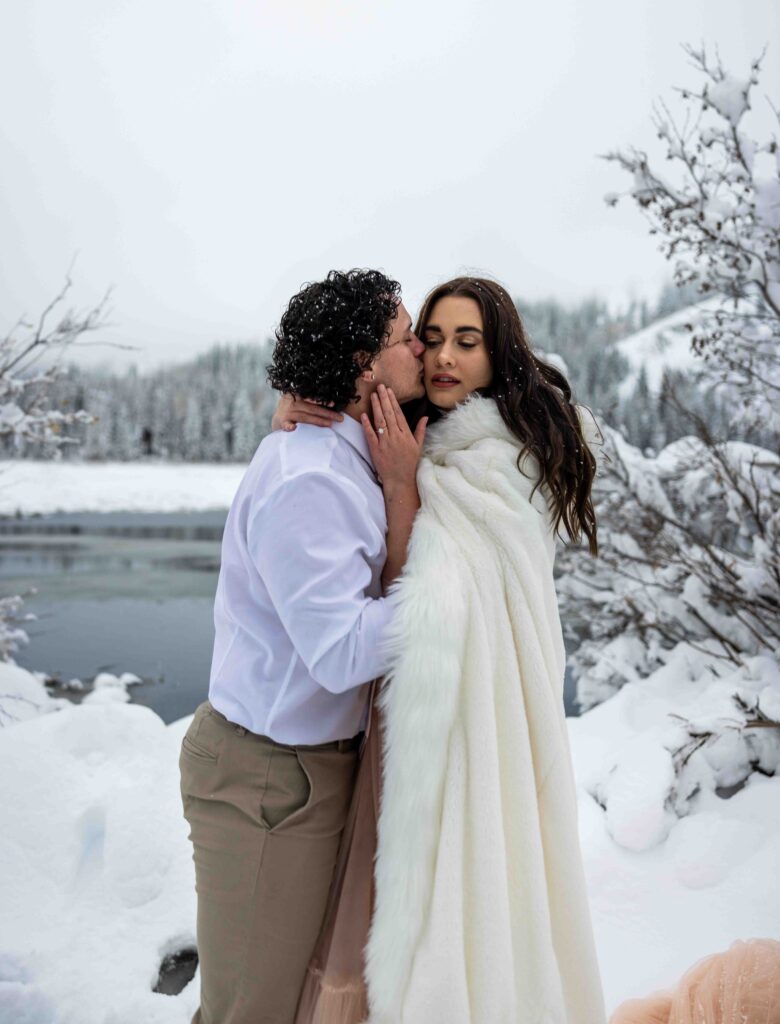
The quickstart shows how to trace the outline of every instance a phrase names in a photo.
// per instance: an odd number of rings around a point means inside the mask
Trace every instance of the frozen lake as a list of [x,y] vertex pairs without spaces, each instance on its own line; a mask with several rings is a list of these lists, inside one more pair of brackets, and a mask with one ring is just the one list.
[[29,598],[25,607],[39,618],[26,626],[31,642],[14,656],[18,664],[66,679],[91,679],[98,671],[133,672],[150,682],[132,688],[132,701],[152,707],[167,723],[191,712],[206,696],[213,638],[212,609],[219,567],[221,537],[226,511],[179,513],[83,513],[0,520],[0,576],[3,596],[36,588],[37,594]]
[[[213,637],[212,608],[219,567],[221,536],[227,512],[221,511],[159,513],[75,513],[0,519],[0,597],[37,588],[25,606],[39,618],[26,626],[31,642],[14,656],[19,664],[66,680],[75,677],[88,681],[100,671],[133,672],[149,682],[131,688],[132,701],[151,707],[168,723],[192,712],[207,694]],[[567,677],[565,700],[567,714],[574,714],[572,681]]]

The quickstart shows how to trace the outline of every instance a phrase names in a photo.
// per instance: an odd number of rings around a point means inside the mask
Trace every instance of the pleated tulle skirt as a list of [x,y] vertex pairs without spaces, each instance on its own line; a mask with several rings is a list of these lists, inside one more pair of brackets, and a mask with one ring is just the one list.
[[381,785],[381,754],[382,732],[381,714],[376,704],[378,688],[374,686],[369,727],[360,758],[352,801],[346,822],[323,924],[300,997],[295,1024],[361,1024],[368,1016],[367,994],[364,979],[364,950],[368,937],[374,898],[373,870],[377,839],[377,824]]

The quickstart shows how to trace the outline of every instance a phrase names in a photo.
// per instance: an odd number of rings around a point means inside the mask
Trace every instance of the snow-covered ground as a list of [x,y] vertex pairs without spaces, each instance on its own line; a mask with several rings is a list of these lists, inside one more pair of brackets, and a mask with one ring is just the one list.
[[[611,1011],[622,1000],[673,985],[688,967],[707,954],[726,950],[736,938],[764,937],[780,939],[780,747],[777,728],[737,731],[733,693],[774,718],[780,717],[780,671],[775,661],[765,657],[750,659],[745,667],[718,678],[701,669],[701,656],[680,644],[666,665],[648,678],[626,685],[613,696],[578,718],[567,719],[579,792],[580,835],[607,1002]],[[672,754],[691,736],[674,715],[683,715],[699,733],[709,730],[722,735],[697,749],[681,772],[675,775]],[[774,777],[752,770],[757,763]]]
[[99,463],[62,461],[0,460],[0,515],[66,512],[165,511],[197,511],[228,508],[246,469],[245,464],[213,464],[149,462]]
[[[130,1024],[184,1024],[194,1011],[198,996],[193,984],[177,998],[152,993],[162,956],[194,942],[193,871],[177,788],[178,745],[187,722],[167,727],[151,710],[117,700],[63,707],[0,729],[0,795],[4,824],[0,846],[0,1019],[3,1024]],[[0,665],[0,694],[20,685],[19,670]],[[36,698],[28,675],[24,696],[46,707],[41,683]]]
[[[0,855],[0,1010],[2,1024],[186,1024],[197,1002],[197,977],[176,997],[152,992],[164,955],[195,943],[194,871],[178,794],[178,748],[189,718],[166,726],[151,710],[125,702],[124,683],[109,679],[80,707],[51,699],[35,677],[14,666],[0,664],[2,705],[19,721],[0,729],[0,805],[3,809]],[[769,713],[780,704],[780,679],[773,663],[758,658],[736,679],[697,679],[677,658],[649,679],[629,686],[578,719],[568,719],[578,787],[581,838],[608,1009],[612,1011],[622,999],[672,984],[699,957],[728,947],[735,938],[780,937],[780,778],[751,773],[732,749],[704,749],[695,773],[700,790],[681,819],[669,810],[670,758],[666,745],[680,728],[669,712],[718,718],[736,684],[745,698],[759,697]],[[727,784],[728,772],[748,775],[746,785],[727,800],[715,795],[714,786]],[[765,760],[773,755],[766,730]]]

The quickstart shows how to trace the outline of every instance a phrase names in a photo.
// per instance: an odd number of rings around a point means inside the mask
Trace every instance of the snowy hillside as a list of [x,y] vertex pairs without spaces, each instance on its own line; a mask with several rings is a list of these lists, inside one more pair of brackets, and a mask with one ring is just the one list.
[[624,400],[630,397],[634,390],[643,367],[649,389],[654,394],[658,395],[664,370],[687,372],[695,369],[698,359],[691,350],[691,332],[685,328],[701,313],[714,311],[720,304],[720,299],[713,299],[686,307],[616,342],[616,348],[629,361],[630,371],[619,386],[619,397]]

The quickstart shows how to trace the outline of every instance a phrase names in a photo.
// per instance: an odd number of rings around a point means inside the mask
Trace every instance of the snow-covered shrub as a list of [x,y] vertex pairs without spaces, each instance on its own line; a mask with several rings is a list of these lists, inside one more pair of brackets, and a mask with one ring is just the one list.
[[717,442],[692,436],[673,442],[654,457],[645,456],[610,428],[604,428],[606,462],[596,490],[600,551],[599,559],[584,559],[579,552],[563,554],[571,569],[559,580],[559,592],[570,630],[587,634],[570,661],[578,681],[578,701],[584,708],[600,702],[626,682],[645,676],[664,663],[666,654],[682,641],[705,654],[710,662],[728,672],[756,654],[777,655],[780,633],[780,458],[772,452],[739,442]]
[[[703,81],[700,90],[681,89],[687,115],[680,126],[663,103],[653,113],[657,134],[665,145],[670,174],[652,165],[646,153],[635,149],[614,151],[606,156],[632,174],[633,182],[628,194],[644,212],[666,258],[673,262],[675,282],[682,287],[695,286],[702,297],[717,296],[720,301],[701,310],[689,325],[694,353],[699,354],[712,386],[736,394],[733,423],[765,424],[780,432],[780,150],[775,136],[757,142],[743,130],[743,120],[751,107],[752,92],[759,80],[761,58],[754,61],[746,78],[735,78],[717,61],[713,63],[703,49],[685,48]],[[620,197],[611,193],[606,202],[615,204]]]
[[[617,844],[636,853],[686,835],[685,849],[667,850],[666,856],[683,858],[684,886],[708,886],[729,872],[736,856],[749,855],[760,845],[755,836],[730,851],[722,849],[713,863],[712,853],[702,853],[692,836],[712,833],[704,820],[691,831],[680,831],[681,820],[692,813],[694,819],[711,819],[716,833],[723,826],[727,835],[712,835],[713,842],[729,841],[728,831],[741,818],[738,809],[762,801],[761,793],[775,792],[780,764],[780,665],[767,655],[747,658],[742,666],[728,670],[712,665],[706,654],[683,642],[667,653],[664,664],[646,676],[624,685],[619,691],[581,717],[568,719],[579,784],[604,811],[602,825]],[[766,815],[766,834],[776,834],[780,820],[775,815]],[[707,870],[696,880],[694,859]],[[771,780],[774,788],[767,790],[763,784]]]
[[[68,276],[61,291],[44,310],[35,324],[21,319],[5,337],[0,338],[0,445],[20,453],[27,444],[35,443],[57,448],[71,441],[62,432],[64,427],[93,421],[93,417],[83,409],[62,410],[53,408],[50,399],[50,391],[60,372],[59,359],[83,335],[103,326],[107,298],[85,314],[68,309],[53,325],[50,319],[65,300],[72,284]],[[30,616],[19,616],[23,600],[21,596],[11,596],[0,600],[0,661],[7,661],[20,644],[27,642],[27,635],[19,623]]]
[[24,603],[22,595],[13,595],[5,598],[0,598],[0,661],[7,661],[20,646],[27,643],[29,639],[27,634],[21,623],[32,618],[30,614],[22,614],[21,610]]
[[40,443],[55,447],[69,443],[69,438],[63,434],[63,428],[76,424],[93,422],[93,417],[83,409],[64,410],[52,408],[50,398],[51,388],[60,375],[61,356],[85,333],[94,331],[104,325],[107,297],[87,313],[70,309],[61,314],[54,324],[50,320],[65,300],[72,285],[69,276],[63,288],[33,324],[22,318],[7,335],[0,339],[0,441],[11,444],[18,453],[29,443]]
[[[682,91],[689,113],[680,129],[664,105],[654,118],[672,173],[657,171],[645,153],[633,150],[608,155],[633,176],[629,193],[650,222],[681,286],[695,285],[706,302],[691,312],[690,333],[693,354],[700,360],[702,385],[729,402],[729,422],[722,434],[697,411],[677,402],[691,432],[652,456],[630,446],[616,429],[605,428],[604,458],[594,494],[599,525],[600,558],[590,560],[574,549],[563,552],[559,593],[570,633],[583,639],[571,658],[581,707],[591,708],[628,683],[649,682],[670,664],[690,666],[678,681],[680,693],[690,682],[703,699],[640,757],[635,772],[615,761],[615,775],[592,790],[608,806],[610,789],[617,806],[632,806],[626,795],[644,770],[666,790],[664,805],[642,821],[654,835],[663,836],[665,810],[682,815],[705,774],[716,788],[740,784],[752,770],[771,772],[780,760],[780,677],[775,669],[780,649],[780,167],[776,139],[754,142],[741,128],[761,66],[756,60],[746,81],[736,80],[702,51],[686,48],[703,81],[700,91]],[[740,695],[739,679],[761,665],[761,698]],[[703,695],[728,680],[729,693],[718,690],[718,713]],[[763,446],[737,440],[747,429],[760,429]],[[681,662],[680,650],[696,656]],[[675,782],[664,783],[669,766]]]

